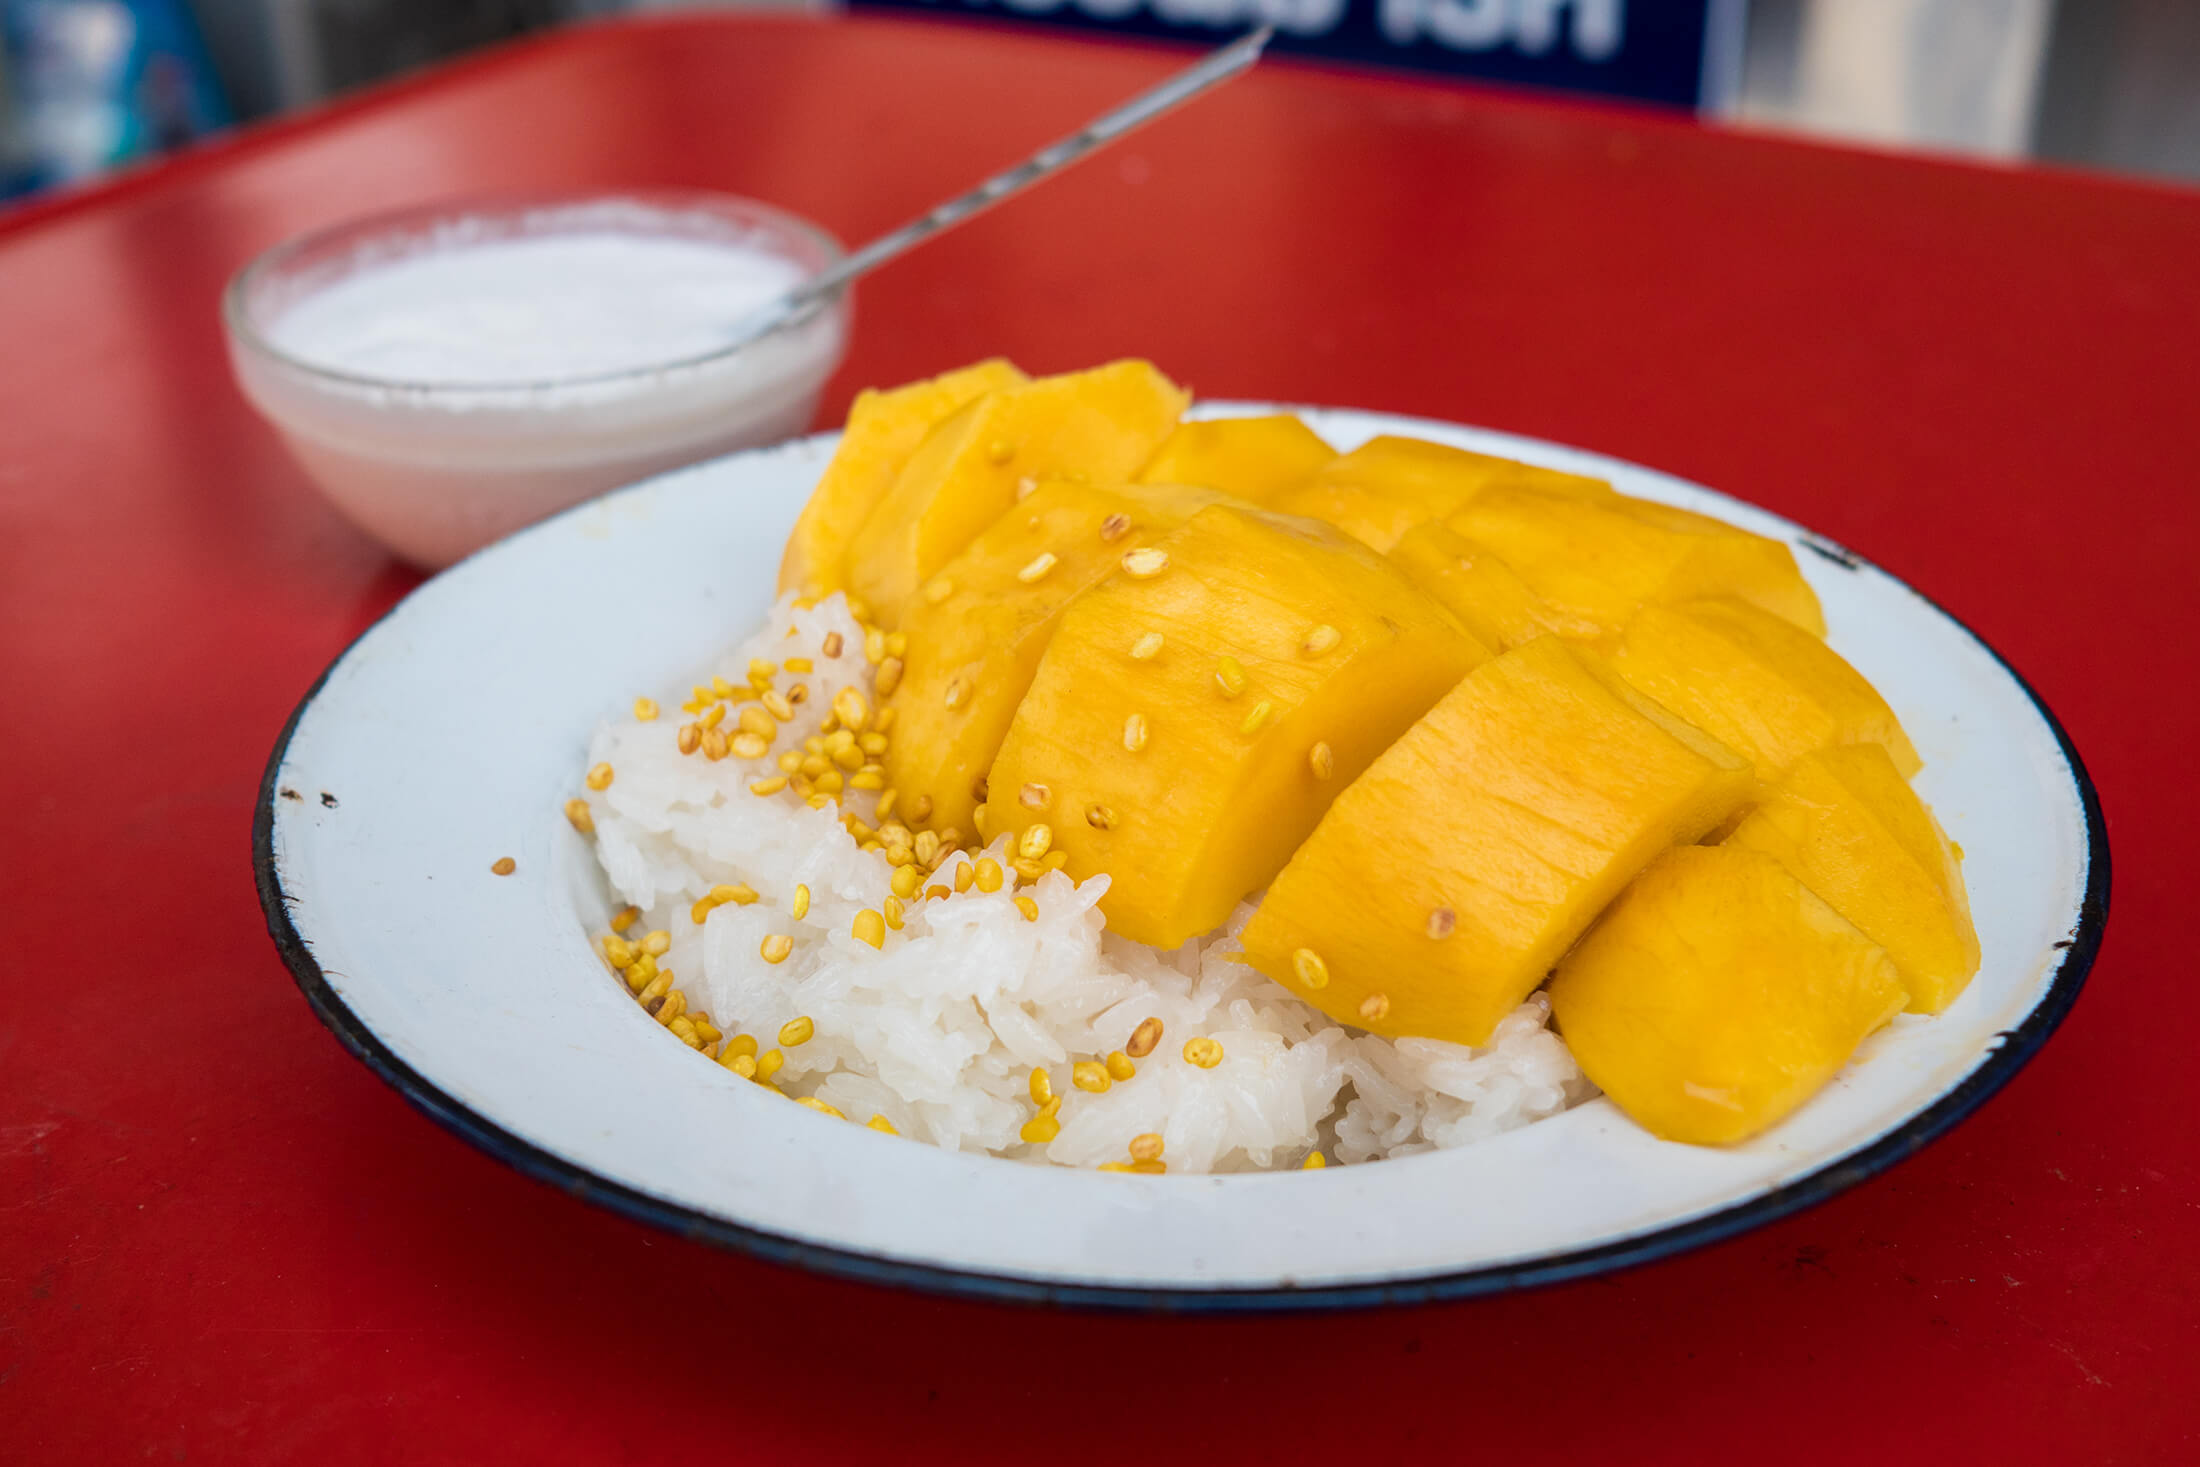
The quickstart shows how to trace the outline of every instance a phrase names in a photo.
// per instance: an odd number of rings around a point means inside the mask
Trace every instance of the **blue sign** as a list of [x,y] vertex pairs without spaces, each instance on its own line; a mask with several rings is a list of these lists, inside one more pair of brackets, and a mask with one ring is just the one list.
[[996,17],[1217,45],[1265,22],[1278,28],[1272,50],[1403,67],[1691,107],[1716,105],[1730,86],[1738,60],[1743,7],[1738,0],[852,0],[859,6]]

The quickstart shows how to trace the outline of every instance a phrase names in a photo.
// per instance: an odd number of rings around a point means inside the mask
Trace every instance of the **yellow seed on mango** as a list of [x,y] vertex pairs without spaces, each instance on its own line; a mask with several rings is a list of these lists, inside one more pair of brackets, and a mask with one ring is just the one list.
[[1292,960],[1294,973],[1304,987],[1315,990],[1325,988],[1331,979],[1324,959],[1312,949],[1301,947],[1294,952]]

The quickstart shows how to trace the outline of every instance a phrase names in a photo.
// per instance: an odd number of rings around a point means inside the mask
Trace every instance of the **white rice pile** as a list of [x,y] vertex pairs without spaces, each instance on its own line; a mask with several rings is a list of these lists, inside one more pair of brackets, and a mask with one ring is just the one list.
[[[908,904],[906,925],[876,951],[850,934],[857,912],[882,907],[892,869],[883,854],[862,851],[838,820],[843,807],[870,818],[873,795],[812,810],[792,790],[758,797],[749,783],[779,773],[771,761],[679,754],[677,694],[656,721],[611,723],[594,736],[588,761],[613,766],[613,783],[589,795],[599,862],[616,897],[645,914],[628,935],[663,928],[673,943],[659,963],[726,1034],[751,1033],[767,1051],[787,1020],[811,1017],[816,1037],[784,1051],[776,1083],[790,1095],[828,1102],[857,1124],[883,1114],[901,1134],[950,1148],[1078,1167],[1124,1161],[1132,1137],[1159,1132],[1170,1172],[1232,1171],[1297,1165],[1314,1149],[1348,1164],[1466,1144],[1554,1114],[1594,1092],[1548,1023],[1548,1005],[1539,993],[1502,1022],[1487,1047],[1372,1036],[1337,1024],[1241,962],[1236,937],[1253,910],[1243,905],[1220,932],[1165,953],[1104,932],[1102,876],[1078,885],[1062,874]],[[808,610],[783,597],[765,626],[712,671],[740,687],[753,659],[812,658],[812,672],[780,675],[781,691],[798,678],[809,690],[772,754],[814,735],[840,687],[871,688],[861,629],[837,595]],[[1132,1078],[1097,1094],[1072,1088],[1071,1064],[1121,1050],[1148,1015],[1161,1018],[1165,1037]],[[1018,1131],[1036,1114],[1028,1087],[1033,1067],[1046,1067],[1062,1103],[1059,1134],[1043,1145],[1022,1142]],[[761,901],[716,907],[698,927],[690,908],[715,885],[749,884]],[[1220,1042],[1225,1058],[1210,1070],[1186,1062],[1184,1042],[1202,1035]],[[772,933],[794,938],[793,954],[774,966],[758,950]],[[802,920],[789,913],[798,883],[812,894]],[[1035,922],[1017,908],[1018,894],[1037,903]],[[698,1062],[668,1041],[668,1062]],[[927,884],[949,884],[955,856]],[[827,635],[838,632],[840,656],[824,656]]]

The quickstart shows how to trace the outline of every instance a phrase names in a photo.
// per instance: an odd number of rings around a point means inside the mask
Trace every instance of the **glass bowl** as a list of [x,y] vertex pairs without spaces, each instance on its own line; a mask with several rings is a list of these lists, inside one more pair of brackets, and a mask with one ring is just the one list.
[[788,259],[807,278],[842,258],[838,241],[808,221],[755,201],[701,190],[452,201],[363,218],[291,240],[261,255],[232,278],[222,312],[234,371],[247,398],[273,425],[321,492],[351,521],[404,559],[437,569],[520,527],[622,484],[730,451],[791,437],[808,427],[824,384],[844,355],[851,308],[845,291],[811,316],[752,344],[585,375],[547,374],[531,381],[405,380],[308,361],[276,344],[271,327],[300,302],[353,274],[430,252],[561,234],[624,234],[736,245]]

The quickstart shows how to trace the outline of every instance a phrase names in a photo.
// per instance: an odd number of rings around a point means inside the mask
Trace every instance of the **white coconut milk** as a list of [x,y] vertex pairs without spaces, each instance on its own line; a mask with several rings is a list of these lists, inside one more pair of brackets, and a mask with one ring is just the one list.
[[514,219],[455,218],[399,236],[363,238],[333,269],[325,260],[263,285],[264,295],[246,308],[265,347],[232,339],[241,384],[331,499],[353,521],[412,561],[438,567],[524,524],[600,492],[686,463],[803,432],[845,344],[846,304],[734,352],[721,352],[748,315],[822,266],[831,248],[781,226],[749,228],[618,201]]

